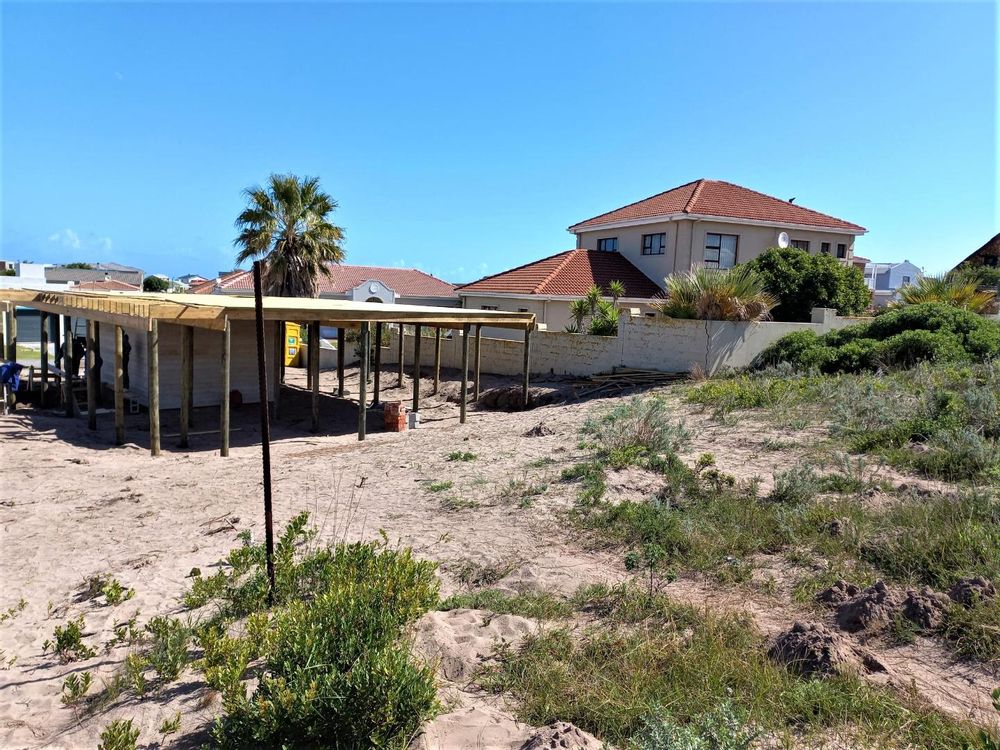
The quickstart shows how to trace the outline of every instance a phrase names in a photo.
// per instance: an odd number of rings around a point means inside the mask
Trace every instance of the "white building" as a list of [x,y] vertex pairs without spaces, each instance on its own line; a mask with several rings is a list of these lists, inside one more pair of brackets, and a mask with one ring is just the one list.
[[881,307],[899,299],[898,291],[901,287],[911,284],[915,284],[923,275],[923,270],[907,260],[901,262],[891,262],[887,263],[869,262],[864,265],[864,276],[867,286],[872,292],[872,301],[874,306]]

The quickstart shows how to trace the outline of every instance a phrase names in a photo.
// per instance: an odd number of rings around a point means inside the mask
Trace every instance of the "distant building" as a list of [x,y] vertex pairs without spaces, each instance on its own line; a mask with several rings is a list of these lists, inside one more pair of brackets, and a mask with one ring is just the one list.
[[903,262],[887,263],[867,262],[864,268],[864,275],[867,286],[872,292],[872,302],[874,306],[881,307],[899,299],[898,290],[904,286],[914,284],[924,275],[922,269],[905,259]]
[[195,274],[186,274],[175,279],[175,282],[184,286],[189,287],[203,283],[209,280],[205,277]]
[[1000,232],[962,261],[957,267],[978,266],[983,266],[993,268],[1000,267]]
[[7,261],[8,267],[15,271],[14,276],[0,275],[0,288],[21,288],[42,291],[66,291],[68,282],[55,283],[47,280],[47,273],[52,265],[46,264]]
[[114,280],[141,287],[143,279],[143,270],[115,263],[97,263],[90,269],[69,268],[65,266],[47,266],[45,273],[45,278],[49,283],[70,284],[78,284],[82,282],[88,282],[108,280]]
[[[320,298],[359,301],[455,307],[460,306],[454,285],[417,269],[337,264],[329,264],[330,276],[320,275],[318,282]],[[253,295],[253,283],[252,272],[245,270],[238,270],[220,275],[218,279],[191,286],[190,292],[200,294]]]

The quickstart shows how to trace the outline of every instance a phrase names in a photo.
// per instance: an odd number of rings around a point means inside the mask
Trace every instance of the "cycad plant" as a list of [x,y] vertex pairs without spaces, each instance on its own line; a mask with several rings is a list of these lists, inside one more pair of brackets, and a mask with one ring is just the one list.
[[340,263],[344,257],[342,246],[344,231],[329,220],[338,203],[320,189],[318,178],[271,174],[266,188],[258,186],[243,191],[249,205],[234,222],[240,233],[234,244],[241,248],[237,256],[237,263],[264,258],[263,285],[265,294],[281,296],[318,297],[318,275],[331,275],[327,263]]
[[909,305],[927,302],[938,302],[965,309],[979,314],[988,313],[994,308],[996,301],[996,291],[980,290],[974,280],[954,274],[936,276],[924,276],[914,284],[904,286],[898,291],[903,304]]
[[618,300],[627,294],[624,284],[618,280],[613,280],[609,282],[607,292],[612,299],[612,303],[617,307]]
[[571,327],[573,329],[569,332],[579,332],[583,330],[583,324],[585,319],[590,313],[590,306],[587,300],[583,299],[577,299],[570,303],[569,312],[574,321]]
[[666,316],[674,318],[733,321],[759,321],[768,319],[771,311],[778,303],[777,299],[765,291],[762,282],[753,270],[743,266],[737,266],[731,269],[722,270],[699,267],[684,273],[671,275],[665,279],[667,290],[666,300],[657,304],[656,308]]

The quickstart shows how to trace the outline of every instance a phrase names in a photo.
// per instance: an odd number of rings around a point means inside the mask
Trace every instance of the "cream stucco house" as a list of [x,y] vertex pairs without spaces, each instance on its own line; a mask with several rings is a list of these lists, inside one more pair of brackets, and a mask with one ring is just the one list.
[[514,311],[530,311],[551,330],[560,330],[570,321],[569,304],[594,283],[605,289],[609,280],[622,280],[627,290],[623,305],[648,310],[649,299],[663,290],[665,276],[700,266],[725,269],[759,256],[765,249],[786,244],[814,253],[823,253],[852,263],[855,238],[867,232],[862,226],[727,182],[701,179],[579,222],[567,228],[576,238],[576,250],[563,253],[458,287],[463,306]]

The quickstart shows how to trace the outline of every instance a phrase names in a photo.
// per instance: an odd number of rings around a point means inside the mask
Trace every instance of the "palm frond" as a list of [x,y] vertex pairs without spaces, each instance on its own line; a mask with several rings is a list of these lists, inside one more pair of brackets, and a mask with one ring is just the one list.
[[722,270],[699,267],[684,273],[672,275],[666,278],[667,298],[653,306],[662,313],[671,318],[737,321],[760,321],[769,318],[771,310],[778,304],[778,300],[764,290],[763,283],[753,271],[745,266],[738,266],[731,269]]

